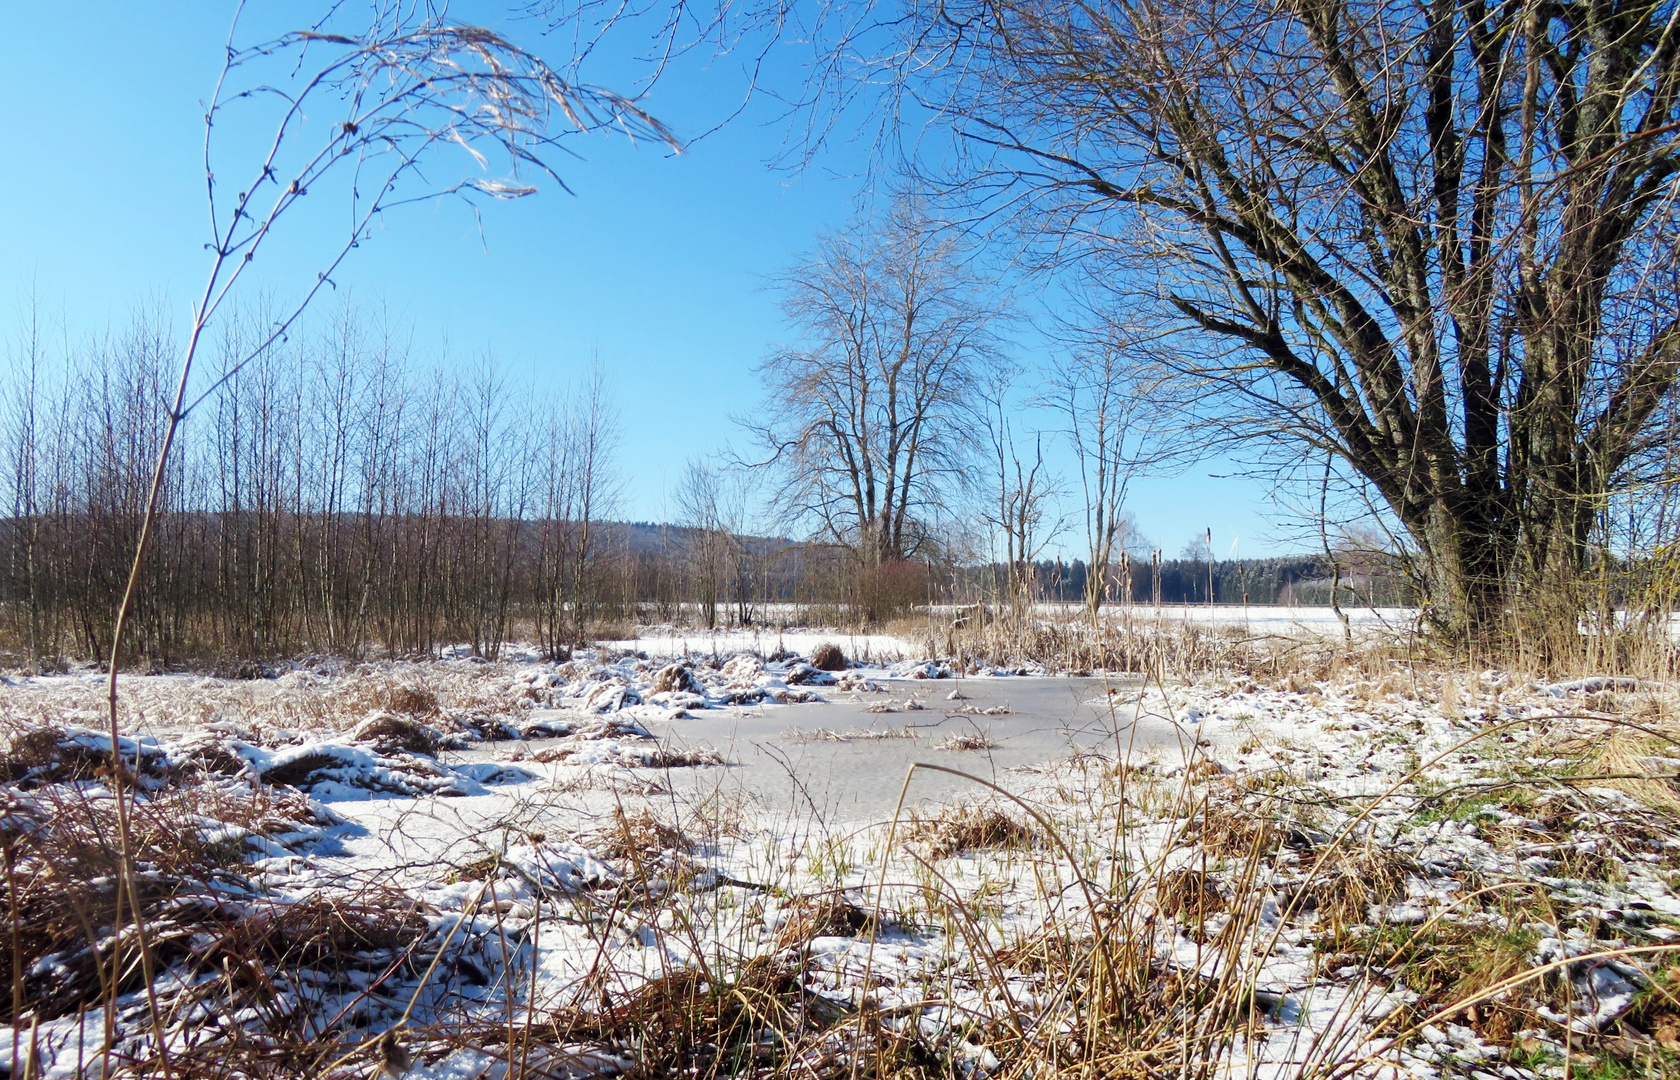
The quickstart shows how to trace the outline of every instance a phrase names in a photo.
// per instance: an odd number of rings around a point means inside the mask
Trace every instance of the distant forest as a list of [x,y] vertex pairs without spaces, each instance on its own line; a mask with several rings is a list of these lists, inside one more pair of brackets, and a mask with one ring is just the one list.
[[[779,538],[724,536],[694,528],[646,523],[487,519],[455,514],[327,515],[243,511],[169,513],[161,523],[137,620],[141,663],[226,662],[314,652],[366,654],[369,650],[415,654],[466,641],[481,655],[494,656],[503,640],[534,638],[557,656],[587,638],[619,636],[638,621],[722,625],[893,618],[923,604],[996,602],[1005,596],[1005,568],[912,562],[861,572],[844,548]],[[123,545],[136,519],[130,514],[71,513],[0,519],[0,646],[39,664],[58,657],[101,658],[120,585]],[[1137,560],[1113,568],[1106,603],[1207,604],[1211,574],[1214,602],[1224,604],[1327,604],[1334,570],[1324,555],[1235,561]],[[1085,562],[1037,562],[1034,600],[1079,604],[1085,592]],[[1408,603],[1404,584],[1391,576],[1344,572],[1339,599],[1346,605]],[[1129,568],[1130,594],[1120,587]]]
[[[1338,584],[1335,564],[1329,556],[1321,554],[1237,560],[1166,559],[1153,564],[1148,557],[1131,556],[1124,565],[1111,567],[1107,602],[1118,603],[1178,605],[1210,603],[1220,604],[1283,605],[1329,605],[1333,586],[1339,586],[1337,600],[1344,605],[1404,606],[1416,603],[1415,592],[1399,573],[1368,554],[1337,556],[1342,565]],[[1041,560],[1035,563],[1035,593],[1045,601],[1079,603],[1084,599],[1088,568],[1082,560]],[[995,566],[967,572],[968,578],[1000,583],[1006,578],[1005,567]]]

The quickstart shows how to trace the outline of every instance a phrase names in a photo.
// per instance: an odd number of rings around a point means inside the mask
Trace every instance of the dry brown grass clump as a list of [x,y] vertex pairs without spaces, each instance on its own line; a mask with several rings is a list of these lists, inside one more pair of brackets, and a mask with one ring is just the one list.
[[992,848],[1028,848],[1037,846],[1041,838],[1036,830],[991,807],[963,805],[943,807],[931,818],[912,814],[909,832],[926,845],[932,858],[943,858],[971,851]]
[[1288,915],[1315,913],[1321,922],[1338,925],[1365,921],[1370,905],[1391,903],[1404,897],[1407,876],[1419,872],[1415,861],[1403,853],[1371,844],[1352,846],[1343,841],[1304,854],[1299,861],[1306,871],[1305,878],[1285,890],[1285,908]]
[[[726,763],[720,753],[709,749],[674,750],[652,744],[645,746],[622,746],[617,765],[630,768],[663,769],[717,766]],[[587,748],[577,745],[561,745],[544,748],[532,756],[536,762],[566,764]]]
[[329,709],[341,716],[375,713],[388,713],[417,718],[438,716],[442,711],[442,704],[435,691],[417,683],[364,668],[358,670],[356,677],[339,679],[333,687],[330,697],[320,703],[323,708]]
[[[112,765],[108,739],[86,733],[72,733],[53,726],[30,726],[16,730],[0,757],[0,783],[12,784],[21,792],[47,785],[98,780],[109,776]],[[168,758],[161,747],[139,743],[137,755],[134,748],[126,749],[123,758],[123,773],[131,781],[138,780],[149,786],[159,786],[170,779]]]
[[606,1046],[637,1062],[636,1077],[684,1077],[707,1080],[728,1076],[796,1075],[814,1080],[886,1080],[928,1080],[949,1075],[947,1067],[922,1042],[914,1025],[890,1028],[872,1008],[860,1015],[849,1003],[807,989],[798,966],[758,956],[729,971],[685,969],[651,980],[623,998],[603,996],[597,1008],[568,1008],[554,1015],[547,1036],[557,1042],[587,1042]]
[[997,745],[987,733],[975,731],[953,733],[934,745],[933,749],[939,751],[979,751],[992,749]]
[[440,713],[440,703],[435,693],[424,688],[410,685],[395,685],[386,692],[383,704],[385,709],[389,712],[411,716],[432,716]]
[[813,650],[810,656],[810,664],[819,669],[832,672],[845,670],[848,666],[847,659],[839,646],[831,642],[824,642],[817,645]]
[[907,725],[898,729],[857,729],[837,730],[825,728],[809,729],[792,729],[782,732],[780,737],[793,742],[833,742],[874,741],[904,739],[913,740],[917,738],[916,731]]
[[1595,777],[1591,784],[1618,790],[1654,809],[1673,814],[1680,811],[1680,786],[1673,778],[1679,770],[1674,767],[1674,759],[1680,758],[1680,733],[1649,725],[1641,724],[1646,730],[1618,726],[1591,742],[1577,769],[1581,774]]
[[599,855],[608,860],[638,862],[659,854],[691,855],[701,846],[679,826],[662,820],[645,808],[628,812],[621,806],[615,806],[613,824],[588,838],[589,846]]
[[1238,856],[1263,855],[1278,850],[1287,836],[1270,817],[1247,807],[1231,798],[1208,796],[1188,827],[1186,835],[1212,856]]
[[654,693],[673,692],[683,692],[699,694],[705,694],[705,686],[688,666],[678,663],[673,663],[662,668],[653,676],[652,687]]
[[1168,672],[1182,676],[1192,676],[1244,666],[1247,646],[1239,628],[1206,627],[1173,619],[1161,624],[1142,620],[1108,621],[1095,629],[1082,617],[1047,620],[1029,612],[988,621],[975,620],[937,635],[928,644],[935,654],[959,658],[955,666],[971,671],[978,667],[1016,668],[1024,664],[1038,664],[1055,671],[1088,673],[1097,670],[1140,673]]
[[1164,916],[1181,918],[1187,922],[1199,922],[1224,908],[1224,900],[1208,874],[1193,869],[1182,868],[1163,874],[1155,886],[1156,907]]
[[386,755],[398,752],[405,752],[434,755],[443,747],[444,739],[441,732],[407,717],[387,712],[370,717],[357,726],[352,735],[352,741],[370,744],[377,754]]
[[[360,953],[397,947],[380,943],[399,930],[405,943],[419,938],[427,924],[416,916],[393,914],[391,898],[368,902],[379,909],[363,920],[342,902],[321,900],[329,914],[304,904],[281,904],[235,884],[248,850],[245,836],[294,833],[325,821],[299,796],[272,798],[265,791],[199,784],[135,801],[130,822],[131,862],[125,868],[112,800],[58,785],[30,799],[12,798],[6,807],[4,905],[16,936],[16,970],[9,950],[0,950],[0,984],[13,985],[14,971],[20,972],[21,1004],[44,1019],[65,1015],[116,990],[123,993],[143,985],[144,969],[134,956],[139,940],[133,904],[138,898],[150,963],[156,971],[184,962],[199,970],[216,970],[225,956],[241,972],[267,965],[364,964]],[[120,908],[119,933],[109,931]]]
[[778,948],[802,946],[819,937],[857,937],[871,932],[876,928],[873,914],[838,891],[826,891],[796,899],[791,905],[787,917],[777,929],[775,941]]

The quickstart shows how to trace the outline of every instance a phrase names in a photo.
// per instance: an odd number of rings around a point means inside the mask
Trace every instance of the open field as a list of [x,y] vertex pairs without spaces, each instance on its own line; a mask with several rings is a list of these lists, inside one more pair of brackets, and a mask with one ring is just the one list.
[[683,662],[604,649],[558,665],[518,651],[502,661],[319,663],[244,682],[168,674],[122,680],[137,865],[126,879],[118,865],[98,674],[8,678],[0,690],[13,1025],[0,1032],[0,1054],[22,1075],[538,1077],[723,1075],[1662,1076],[1680,1064],[1680,923],[1676,695],[1635,679],[1540,683],[1497,671],[1459,673],[1298,635],[1284,651],[1228,629],[1221,663],[1196,677],[1009,675],[936,656],[823,671],[808,663],[822,641],[784,636],[770,656],[693,645]]

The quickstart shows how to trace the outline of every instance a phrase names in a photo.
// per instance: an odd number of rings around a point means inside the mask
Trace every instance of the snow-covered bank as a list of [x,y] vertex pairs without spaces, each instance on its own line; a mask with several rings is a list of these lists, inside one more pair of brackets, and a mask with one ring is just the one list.
[[[135,821],[154,974],[148,995],[129,936],[110,933],[108,744],[93,722],[98,686],[78,678],[16,679],[0,696],[12,739],[5,761],[6,823],[29,930],[18,1053],[42,1075],[96,1074],[106,1065],[101,965],[128,957],[111,1015],[113,1071],[161,1072],[152,1033],[161,1015],[172,1061],[337,1077],[386,1071],[424,1077],[530,1076],[721,1072],[847,1076],[854,1060],[896,1062],[895,1071],[1050,1074],[1099,1062],[1148,1074],[1185,1058],[1228,1075],[1559,1076],[1567,1051],[1650,1063],[1680,1044],[1655,991],[1680,933],[1680,847],[1672,828],[1674,758],[1662,745],[1674,704],[1666,688],[1612,679],[1535,686],[1500,674],[1445,674],[1389,664],[1331,679],[1234,673],[1185,684],[1007,677],[963,680],[936,660],[825,673],[803,656],[698,653],[677,661],[650,654],[303,668],[251,684],[168,675],[125,680],[124,699],[138,727],[121,749],[142,792]],[[791,751],[840,745],[860,763],[879,747],[897,788],[911,759],[982,776],[1022,802],[965,781],[898,821],[835,823],[814,799],[771,800],[692,777],[727,777],[747,753],[744,740],[676,738],[685,726],[766,717],[753,739],[787,758],[790,791],[820,783]],[[1027,685],[1071,689],[1106,735],[1009,766],[994,760],[1010,714],[977,707]],[[978,736],[966,742],[920,733],[930,714],[971,719]],[[865,730],[820,720],[877,705],[901,712]],[[911,777],[911,803],[936,773]]]
[[634,638],[605,641],[604,646],[624,652],[639,652],[662,657],[706,656],[725,657],[744,651],[767,657],[789,654],[808,655],[823,643],[835,643],[849,657],[867,666],[882,666],[922,657],[924,649],[913,642],[896,636],[829,629],[784,629],[757,628],[712,630],[668,626],[645,628]]

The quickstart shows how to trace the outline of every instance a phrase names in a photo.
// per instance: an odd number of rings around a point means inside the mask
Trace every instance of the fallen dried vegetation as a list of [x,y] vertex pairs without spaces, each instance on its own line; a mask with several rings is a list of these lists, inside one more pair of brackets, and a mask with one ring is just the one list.
[[[648,768],[718,759],[666,746],[623,714],[542,720],[551,758],[544,792],[578,798],[582,817],[492,816],[457,858],[335,877],[333,846],[354,830],[305,791],[350,767],[407,778],[396,802],[443,793],[418,783],[433,763],[463,792],[506,765],[446,766],[430,756],[453,737],[451,690],[402,710],[387,690],[334,741],[285,734],[259,714],[247,726],[122,747],[135,798],[131,865],[114,849],[108,747],[71,723],[19,725],[0,760],[0,822],[13,960],[0,948],[20,1069],[110,1075],[404,1077],[949,1077],[1294,1075],[1321,1080],[1399,1075],[1535,1077],[1675,1074],[1680,1052],[1680,995],[1671,974],[1680,944],[1680,842],[1675,841],[1671,706],[1664,687],[1546,683],[1351,655],[1284,675],[1244,661],[1187,684],[1160,677],[1112,707],[1167,718],[1188,731],[1182,760],[1094,752],[986,781],[1007,788],[947,807],[917,807],[889,830],[771,829],[744,807],[688,800],[647,777]],[[882,732],[815,733],[814,738],[901,737]]]

